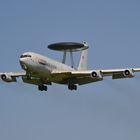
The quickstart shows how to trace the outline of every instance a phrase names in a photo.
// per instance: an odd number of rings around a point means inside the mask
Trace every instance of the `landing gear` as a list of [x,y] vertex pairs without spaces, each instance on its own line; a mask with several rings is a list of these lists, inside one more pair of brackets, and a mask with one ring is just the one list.
[[26,75],[27,75],[27,79],[31,80],[31,76],[32,77],[30,72],[27,72]]
[[47,86],[41,85],[39,85],[38,88],[39,91],[47,91]]
[[77,85],[71,84],[69,84],[68,87],[69,90],[77,90]]

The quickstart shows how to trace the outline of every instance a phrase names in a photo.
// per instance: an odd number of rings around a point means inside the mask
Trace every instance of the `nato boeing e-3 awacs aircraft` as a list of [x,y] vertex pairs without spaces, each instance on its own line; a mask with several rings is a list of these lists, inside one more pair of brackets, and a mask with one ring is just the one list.
[[[125,78],[130,78],[134,77],[134,72],[140,72],[140,68],[134,68],[120,69],[100,70],[87,70],[87,63],[88,45],[85,43],[65,42],[61,42],[63,43],[59,43],[51,44],[47,47],[53,50],[60,51],[64,51],[64,53],[62,63],[36,53],[31,52],[27,52],[21,55],[20,58],[20,64],[24,72],[18,72],[0,73],[0,76],[3,81],[8,82],[15,82],[17,81],[17,77],[21,77],[23,81],[23,82],[36,85],[38,86],[38,90],[43,91],[47,91],[47,85],[52,85],[52,83],[62,84],[67,85],[69,90],[77,90],[77,85],[82,85],[94,82],[101,81],[106,76],[111,76],[113,80],[114,79]],[[81,55],[78,68],[74,68],[74,62],[72,53],[75,51],[81,51]],[[69,66],[65,64],[66,56],[66,52],[70,52],[72,66]]]

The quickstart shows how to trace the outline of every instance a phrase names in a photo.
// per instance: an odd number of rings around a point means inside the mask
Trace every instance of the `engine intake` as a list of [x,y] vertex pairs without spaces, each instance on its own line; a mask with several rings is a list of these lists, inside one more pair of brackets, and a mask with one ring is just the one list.
[[96,78],[97,76],[97,72],[92,72],[91,76],[92,74],[92,77]]
[[6,74],[2,74],[1,77],[2,80],[6,82],[16,82],[16,78],[11,76],[12,75]]
[[123,72],[125,73],[123,73],[126,78],[130,78],[134,77],[134,74],[132,69],[128,69]]
[[91,73],[91,77],[94,79],[99,80],[103,80],[103,75],[102,77],[101,71],[94,71]]

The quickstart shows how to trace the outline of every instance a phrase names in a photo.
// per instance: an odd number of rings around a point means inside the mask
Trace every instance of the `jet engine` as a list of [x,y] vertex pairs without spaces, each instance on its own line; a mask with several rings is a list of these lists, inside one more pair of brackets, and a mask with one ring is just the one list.
[[92,71],[91,76],[93,79],[99,80],[103,80],[103,75],[102,77],[101,71]]
[[6,82],[16,82],[16,78],[11,76],[12,75],[6,74],[2,74],[1,77],[2,80]]
[[134,74],[133,69],[127,69],[122,72],[114,73],[113,72],[112,78],[115,79],[126,78],[130,78],[134,77]]
[[132,69],[128,69],[124,71],[123,74],[126,78],[130,78],[134,77],[134,73]]

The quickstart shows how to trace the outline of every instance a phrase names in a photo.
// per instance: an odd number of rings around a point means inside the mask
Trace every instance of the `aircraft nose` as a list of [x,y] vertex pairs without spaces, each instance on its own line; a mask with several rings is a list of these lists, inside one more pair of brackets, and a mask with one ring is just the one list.
[[19,58],[21,59],[19,60],[21,64],[25,64],[26,62],[27,61],[23,58]]
[[20,58],[20,61],[19,59],[21,67],[26,70],[27,68],[26,64],[26,60],[24,58]]

